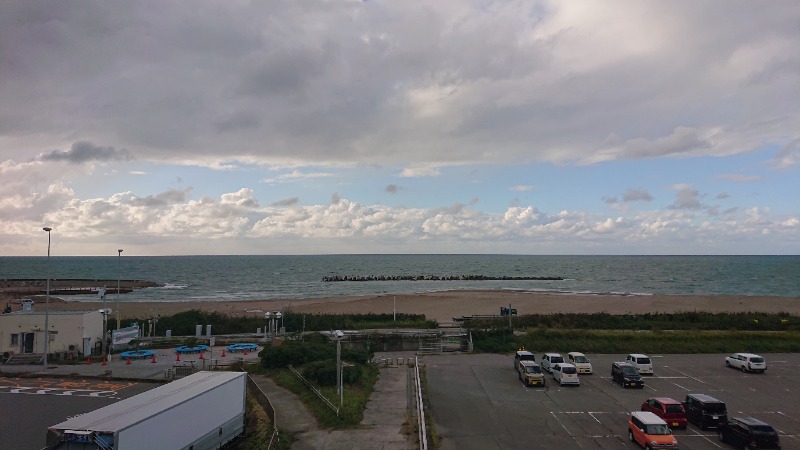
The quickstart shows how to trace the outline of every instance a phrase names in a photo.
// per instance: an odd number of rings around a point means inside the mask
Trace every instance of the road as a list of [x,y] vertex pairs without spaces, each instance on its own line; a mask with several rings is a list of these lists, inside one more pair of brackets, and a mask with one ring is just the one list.
[[[624,359],[624,355],[590,355],[596,374],[581,376],[581,387],[559,387],[548,374],[545,388],[527,388],[518,380],[511,356],[491,354],[473,355],[427,355],[424,360],[430,401],[430,409],[443,450],[458,449],[517,449],[540,448],[609,449],[639,448],[628,440],[627,423],[630,411],[638,410],[646,398],[658,396],[684,400],[686,393],[706,393],[727,403],[729,417],[748,415],[765,421],[778,430],[784,450],[800,450],[800,390],[796,387],[800,381],[800,354],[766,354],[769,368],[766,374],[746,374],[724,367],[724,355],[652,355],[655,375],[645,377],[645,389],[623,389],[609,379],[611,362]],[[691,450],[731,448],[719,442],[716,430],[702,430],[691,424],[688,429],[674,431],[681,448]],[[535,352],[538,361],[542,353]]]
[[109,381],[94,379],[68,378],[0,378],[0,448],[7,450],[40,450],[45,446],[47,427],[60,423],[70,417],[100,408],[156,387],[156,383],[141,383],[125,381]]

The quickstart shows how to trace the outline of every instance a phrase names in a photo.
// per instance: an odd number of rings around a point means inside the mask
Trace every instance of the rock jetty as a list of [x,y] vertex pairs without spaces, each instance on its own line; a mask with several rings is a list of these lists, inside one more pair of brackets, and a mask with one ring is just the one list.
[[510,281],[554,281],[563,280],[563,277],[551,276],[497,276],[475,275],[387,275],[368,276],[358,275],[334,275],[322,277],[322,282],[335,282],[356,281],[360,282],[369,281],[487,281],[491,280]]

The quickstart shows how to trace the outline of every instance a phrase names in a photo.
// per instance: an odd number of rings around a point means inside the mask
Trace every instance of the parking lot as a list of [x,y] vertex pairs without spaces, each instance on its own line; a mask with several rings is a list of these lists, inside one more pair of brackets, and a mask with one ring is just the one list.
[[0,448],[12,450],[39,450],[45,446],[47,427],[62,422],[72,416],[91,411],[156,387],[159,384],[74,378],[0,378]]
[[[526,388],[518,379],[511,356],[491,354],[473,355],[427,355],[424,360],[430,400],[430,409],[442,449],[520,449],[527,448],[604,449],[638,448],[628,440],[627,425],[629,413],[640,408],[642,402],[650,397],[669,397],[682,401],[687,393],[706,393],[727,403],[729,417],[747,415],[766,421],[777,430],[784,450],[800,450],[800,390],[796,387],[800,379],[800,354],[765,354],[769,367],[765,374],[746,374],[725,367],[723,355],[651,355],[655,375],[644,377],[645,389],[624,389],[610,380],[611,362],[624,359],[624,355],[589,355],[596,374],[581,376],[581,387],[559,387],[547,373],[547,386]],[[681,449],[708,449],[733,448],[720,442],[715,430],[701,430],[691,423],[687,429],[674,431]],[[534,351],[538,362],[543,353]]]

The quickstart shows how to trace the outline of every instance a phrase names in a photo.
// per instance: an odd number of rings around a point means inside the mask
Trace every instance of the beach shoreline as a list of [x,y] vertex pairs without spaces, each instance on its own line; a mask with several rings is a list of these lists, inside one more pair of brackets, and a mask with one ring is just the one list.
[[[123,296],[119,303],[122,317],[144,319],[154,315],[165,316],[191,310],[221,313],[236,316],[262,317],[267,311],[282,311],[286,313],[331,314],[403,313],[412,314],[424,314],[428,320],[435,320],[441,323],[451,322],[454,317],[474,315],[500,314],[500,308],[510,306],[517,309],[519,314],[588,313],[628,314],[667,313],[698,311],[714,313],[758,312],[763,313],[785,313],[800,317],[800,297],[687,295],[647,295],[575,294],[503,290],[454,290],[410,294],[328,297],[297,299],[279,299],[224,301],[148,302],[126,301]],[[104,306],[102,301],[72,301],[52,298],[49,307],[51,311],[100,309]],[[44,310],[44,299],[37,298],[35,309]],[[105,306],[115,309],[117,305],[116,299],[108,299]]]

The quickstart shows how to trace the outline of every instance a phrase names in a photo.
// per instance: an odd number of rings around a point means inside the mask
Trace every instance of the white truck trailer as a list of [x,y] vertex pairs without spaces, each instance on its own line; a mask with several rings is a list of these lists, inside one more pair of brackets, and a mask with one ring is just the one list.
[[158,450],[202,450],[219,449],[243,433],[244,427],[246,400],[246,372],[217,372],[201,371],[113,404],[73,418],[48,428],[47,449],[70,450]]

